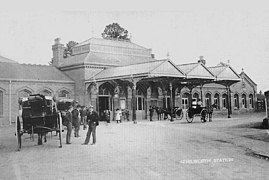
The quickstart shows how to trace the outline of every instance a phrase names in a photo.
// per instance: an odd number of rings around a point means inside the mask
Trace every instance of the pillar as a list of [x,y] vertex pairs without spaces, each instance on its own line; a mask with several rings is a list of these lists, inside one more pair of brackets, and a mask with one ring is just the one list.
[[136,99],[137,101],[136,96],[136,82],[133,82],[132,95],[132,118],[135,125],[137,123],[136,118],[136,105],[137,107]]
[[170,101],[171,115],[171,120],[169,121],[174,121],[173,118],[173,87],[171,82],[169,83],[170,91]]
[[231,118],[232,111],[231,104],[231,93],[230,86],[228,85],[226,86],[227,92],[227,99],[228,103],[227,101],[228,109],[228,118]]

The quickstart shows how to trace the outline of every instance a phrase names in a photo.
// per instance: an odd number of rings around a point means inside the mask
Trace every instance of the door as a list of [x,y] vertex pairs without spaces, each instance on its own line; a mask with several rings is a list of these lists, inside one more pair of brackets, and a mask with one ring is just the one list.
[[109,101],[109,97],[99,97],[99,112],[100,120],[105,121],[104,109],[105,110],[110,110]]

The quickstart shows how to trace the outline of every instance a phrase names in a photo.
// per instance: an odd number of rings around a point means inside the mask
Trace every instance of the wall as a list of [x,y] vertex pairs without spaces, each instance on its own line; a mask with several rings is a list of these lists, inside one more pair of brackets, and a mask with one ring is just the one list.
[[[19,95],[18,96],[19,91],[26,89],[33,94],[39,93],[41,91],[45,89],[51,91],[52,95],[56,94],[56,98],[58,97],[58,93],[62,90],[66,90],[70,92],[70,95],[72,99],[74,96],[74,83],[66,83],[46,82],[17,82],[11,81],[11,87],[10,85],[10,81],[0,81],[0,88],[3,92],[4,90],[3,103],[4,107],[3,116],[0,116],[0,126],[10,125],[10,122],[15,122],[19,109],[18,101]],[[10,92],[10,86],[11,88],[11,95]],[[11,96],[11,101],[10,99]]]

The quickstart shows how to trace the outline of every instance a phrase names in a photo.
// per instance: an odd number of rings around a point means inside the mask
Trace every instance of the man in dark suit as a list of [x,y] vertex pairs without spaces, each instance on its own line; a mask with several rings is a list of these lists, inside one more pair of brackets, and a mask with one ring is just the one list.
[[149,108],[150,117],[150,121],[154,121],[152,120],[154,109],[151,105]]
[[88,130],[85,141],[83,144],[83,145],[87,145],[89,143],[91,134],[92,134],[93,138],[93,142],[92,144],[93,146],[96,142],[96,128],[99,124],[99,117],[97,113],[93,110],[93,106],[91,104],[89,107],[89,111],[87,115],[88,129]]
[[71,140],[72,124],[72,113],[73,107],[71,106],[69,106],[68,111],[66,113],[66,117],[67,125],[66,123],[67,129],[66,140],[66,144],[71,144]]
[[79,136],[80,124],[80,110],[81,106],[79,105],[77,105],[72,112],[73,121],[74,131],[74,137],[81,137]]

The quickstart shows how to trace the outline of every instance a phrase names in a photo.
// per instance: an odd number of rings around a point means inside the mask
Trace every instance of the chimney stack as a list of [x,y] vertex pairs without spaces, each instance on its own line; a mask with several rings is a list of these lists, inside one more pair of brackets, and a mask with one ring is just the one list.
[[202,64],[206,65],[206,60],[204,60],[203,56],[199,56],[199,58],[198,63],[202,63]]
[[60,38],[57,38],[53,41],[55,41],[54,45],[52,45],[53,56],[52,63],[55,67],[59,67],[61,63],[63,60],[64,45],[62,43],[61,45]]

